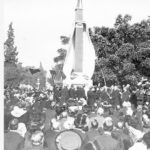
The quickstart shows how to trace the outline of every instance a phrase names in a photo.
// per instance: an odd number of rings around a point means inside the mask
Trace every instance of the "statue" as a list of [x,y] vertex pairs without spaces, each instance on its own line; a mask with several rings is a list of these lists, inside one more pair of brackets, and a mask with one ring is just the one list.
[[69,44],[70,46],[67,52],[67,53],[64,64],[63,71],[66,77],[66,78],[63,82],[63,84],[76,85],[86,85],[90,86],[93,84],[91,79],[94,72],[95,66],[95,51],[93,46],[89,35],[88,28],[85,22],[83,22],[83,15],[82,0],[78,0],[77,6],[75,10],[75,21],[73,33],[70,39],[70,43]]

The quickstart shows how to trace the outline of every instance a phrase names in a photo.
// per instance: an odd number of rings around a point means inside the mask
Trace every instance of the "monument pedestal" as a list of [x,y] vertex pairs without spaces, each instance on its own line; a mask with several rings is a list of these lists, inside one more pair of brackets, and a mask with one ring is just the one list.
[[66,56],[63,68],[63,73],[65,74],[66,78],[63,82],[63,84],[71,85],[75,85],[79,86],[80,85],[84,85],[87,87],[89,87],[93,85],[93,83],[91,79],[94,72],[95,66],[95,52],[94,47],[90,38],[89,32],[88,28],[86,24],[83,20],[83,15],[82,0],[78,0],[76,9],[75,10],[75,21],[73,33],[70,39],[69,48],[69,49]]
[[73,73],[70,78],[64,80],[63,83],[69,85],[69,86],[74,85],[78,85],[76,86],[81,85],[86,85],[84,86],[89,87],[93,85],[93,81],[86,76],[81,73]]

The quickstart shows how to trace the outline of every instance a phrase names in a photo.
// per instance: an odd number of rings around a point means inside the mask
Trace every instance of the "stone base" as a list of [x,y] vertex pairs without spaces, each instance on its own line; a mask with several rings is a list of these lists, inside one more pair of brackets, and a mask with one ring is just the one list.
[[66,79],[63,81],[63,85],[70,85],[68,86],[74,85],[78,85],[76,86],[80,85],[78,86],[82,85],[85,85],[87,87],[93,86],[93,81],[90,79],[85,78],[82,76],[77,76],[76,78]]

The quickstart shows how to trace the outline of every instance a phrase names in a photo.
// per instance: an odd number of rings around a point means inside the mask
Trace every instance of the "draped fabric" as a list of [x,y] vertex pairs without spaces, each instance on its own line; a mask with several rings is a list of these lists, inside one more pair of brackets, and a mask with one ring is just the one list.
[[65,80],[70,79],[70,76],[73,68],[74,62],[74,43],[75,39],[74,41],[75,33],[75,31],[73,31],[73,33],[71,37],[71,39],[69,45],[69,49],[68,49],[64,64],[63,71],[63,72],[65,75],[67,79]]
[[[95,51],[90,38],[89,35],[88,29],[85,23],[83,25],[83,51],[82,58],[83,56],[82,63],[83,67],[82,72],[79,72],[79,75],[81,75],[88,80],[89,79],[91,79],[94,72],[95,66],[95,60],[96,56],[95,55]],[[77,66],[75,64],[76,60],[75,62],[75,39],[78,38],[75,34],[76,28],[74,28],[73,33],[71,37],[70,43],[69,44],[70,46],[67,52],[66,58],[64,64],[63,71],[66,76],[66,80],[70,80],[70,79],[72,72],[76,69],[73,67]],[[78,64],[80,64],[79,62]]]
[[95,51],[93,45],[89,36],[89,34],[87,26],[86,25],[84,26],[85,30],[84,28],[83,39],[83,74],[89,78],[90,79],[91,79],[94,72],[95,66],[95,58],[96,60]]

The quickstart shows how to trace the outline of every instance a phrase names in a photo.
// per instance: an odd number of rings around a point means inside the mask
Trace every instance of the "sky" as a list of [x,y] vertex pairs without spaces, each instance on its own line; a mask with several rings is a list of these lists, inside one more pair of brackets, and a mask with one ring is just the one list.
[[[74,11],[76,6],[77,0],[4,0],[4,25],[5,41],[7,37],[7,32],[9,23],[13,21],[13,25],[15,37],[15,45],[17,46],[19,62],[22,62],[23,66],[32,66],[39,67],[41,61],[44,67],[47,71],[54,65],[53,60],[54,57],[57,56],[57,49],[62,48],[60,37],[61,35],[70,36],[72,33],[72,29],[75,17],[75,13]],[[148,16],[150,16],[150,0],[83,0],[84,20],[89,27],[100,26],[113,27],[116,17],[120,14],[124,15],[128,14],[132,16],[132,23],[139,22],[144,19],[148,19]]]

